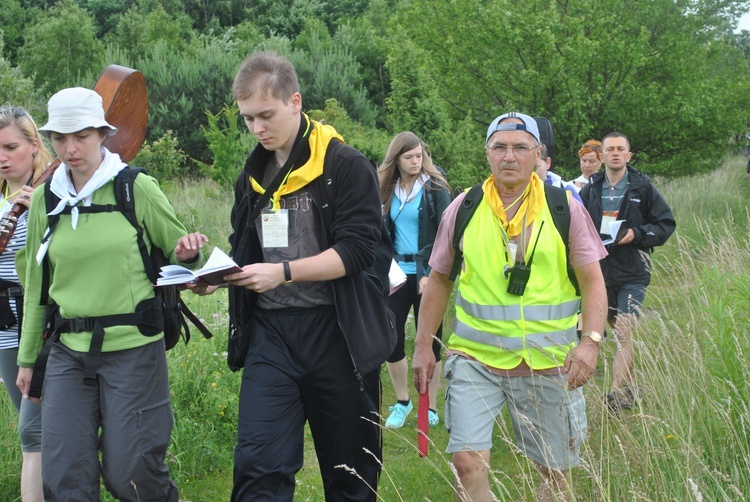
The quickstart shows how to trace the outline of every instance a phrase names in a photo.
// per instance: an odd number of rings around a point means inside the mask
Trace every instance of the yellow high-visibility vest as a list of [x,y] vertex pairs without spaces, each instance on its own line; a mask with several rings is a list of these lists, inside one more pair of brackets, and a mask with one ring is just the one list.
[[580,301],[567,275],[567,262],[565,245],[556,228],[546,203],[533,223],[532,233],[527,235],[526,259],[527,263],[538,236],[529,279],[523,297],[507,293],[509,280],[503,276],[504,265],[512,266],[515,257],[509,257],[503,242],[502,231],[484,197],[479,204],[463,235],[464,268],[460,276],[456,300],[456,316],[448,347],[465,353],[494,368],[511,369],[519,365],[522,359],[534,370],[550,369],[563,365],[567,354],[576,344],[577,315]]

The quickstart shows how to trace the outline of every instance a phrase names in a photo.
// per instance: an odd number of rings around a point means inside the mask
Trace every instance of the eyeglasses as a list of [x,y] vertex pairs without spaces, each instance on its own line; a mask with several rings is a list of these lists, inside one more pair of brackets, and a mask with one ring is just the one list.
[[502,157],[506,156],[509,151],[512,151],[515,157],[523,158],[529,156],[531,153],[533,151],[541,145],[529,146],[516,146],[510,147],[506,145],[496,144],[488,147],[490,153],[497,156]]

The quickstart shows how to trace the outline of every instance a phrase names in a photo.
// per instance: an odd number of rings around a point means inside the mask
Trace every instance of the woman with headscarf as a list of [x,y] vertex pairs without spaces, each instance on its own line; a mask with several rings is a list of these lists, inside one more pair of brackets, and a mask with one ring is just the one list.
[[[49,121],[39,130],[48,137],[62,163],[52,176],[49,186],[34,192],[28,218],[25,315],[18,357],[18,385],[23,395],[28,396],[37,356],[42,348],[45,311],[39,300],[45,294],[53,306],[54,323],[42,394],[42,476],[46,501],[99,500],[101,475],[107,490],[118,500],[134,501],[153,500],[178,502],[178,491],[164,462],[173,426],[165,345],[158,316],[161,307],[145,270],[134,227],[120,211],[94,212],[86,210],[109,205],[115,207],[114,178],[128,165],[102,145],[105,139],[117,130],[105,120],[101,96],[89,89],[71,88],[57,92],[48,102]],[[208,239],[199,232],[188,234],[153,177],[138,174],[132,186],[136,217],[148,246],[161,248],[170,260],[192,268],[198,265],[199,250]],[[45,192],[48,188],[61,201],[50,211],[46,206]],[[48,213],[60,217],[50,230]],[[156,312],[150,319],[139,312]]]

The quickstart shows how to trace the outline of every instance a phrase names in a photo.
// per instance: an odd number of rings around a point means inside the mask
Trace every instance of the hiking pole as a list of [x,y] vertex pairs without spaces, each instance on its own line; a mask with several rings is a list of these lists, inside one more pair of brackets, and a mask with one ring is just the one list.
[[418,446],[419,456],[423,458],[428,456],[428,431],[429,425],[428,421],[429,409],[429,382],[425,386],[425,393],[419,395],[418,408]]

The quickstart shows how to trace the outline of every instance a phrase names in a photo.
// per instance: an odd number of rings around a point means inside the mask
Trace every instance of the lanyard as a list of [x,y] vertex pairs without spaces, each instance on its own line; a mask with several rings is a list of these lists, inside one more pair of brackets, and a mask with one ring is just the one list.
[[[500,230],[503,243],[505,248],[506,262],[513,263],[516,261],[517,252],[513,253],[508,235],[499,219],[495,215],[494,217]],[[525,253],[526,243],[526,215],[525,213],[522,220],[521,241],[521,262],[523,262]]]

